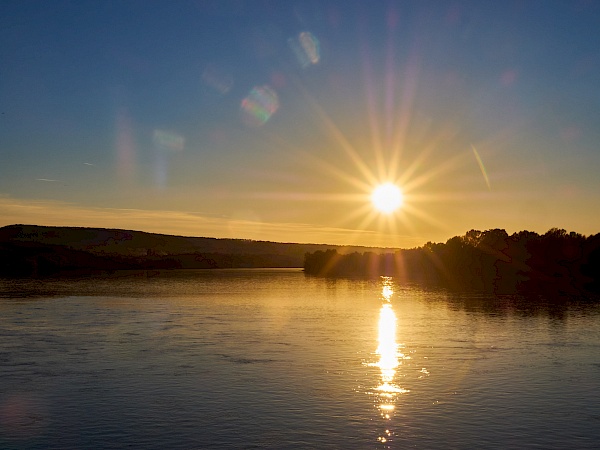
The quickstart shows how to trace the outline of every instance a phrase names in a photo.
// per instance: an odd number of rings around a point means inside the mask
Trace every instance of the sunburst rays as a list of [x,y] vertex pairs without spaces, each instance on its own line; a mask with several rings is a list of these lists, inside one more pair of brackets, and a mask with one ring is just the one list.
[[[338,183],[336,190],[347,188],[349,192],[345,194],[329,192],[277,193],[277,197],[292,200],[343,202],[349,204],[345,213],[327,225],[353,228],[357,229],[356,238],[362,237],[367,230],[375,230],[390,237],[389,246],[394,247],[401,236],[418,235],[419,222],[438,229],[445,228],[444,222],[429,212],[425,205],[432,202],[440,202],[448,197],[448,193],[428,191],[429,184],[464,166],[471,152],[462,152],[445,159],[436,158],[436,151],[444,141],[443,132],[435,133],[421,145],[418,152],[404,152],[410,125],[410,112],[402,108],[398,109],[400,116],[394,120],[402,130],[393,133],[394,139],[385,149],[379,128],[385,121],[377,115],[374,104],[366,108],[367,119],[362,123],[368,123],[371,129],[365,129],[365,133],[370,133],[371,149],[353,145],[351,136],[347,136],[310,92],[302,88],[302,95],[316,119],[317,125],[332,144],[330,148],[338,151],[334,154],[335,162],[329,160],[331,154],[318,154],[314,151],[293,143],[273,131],[265,133],[274,145],[284,148],[315,173],[320,173]],[[388,182],[400,187],[403,194],[403,208],[385,215],[373,208],[371,194],[375,187]],[[375,159],[375,165],[369,163],[369,159]],[[414,156],[409,160],[408,153]]]
[[[303,142],[294,143],[274,130],[263,130],[263,137],[279,148],[285,148],[294,159],[309,170],[304,172],[307,184],[312,182],[309,172],[323,176],[303,192],[290,192],[284,190],[264,197],[301,201],[347,203],[345,210],[326,225],[356,229],[356,240],[363,237],[365,231],[371,231],[387,238],[385,246],[397,247],[408,238],[416,239],[425,224],[428,229],[444,230],[448,226],[446,221],[436,215],[429,205],[446,201],[466,201],[473,193],[444,189],[444,180],[452,180],[453,173],[472,163],[473,156],[468,144],[450,156],[444,149],[448,144],[448,131],[443,124],[438,128],[428,126],[429,135],[415,138],[418,100],[417,93],[420,68],[418,50],[411,51],[400,77],[395,71],[396,65],[387,60],[383,74],[377,74],[383,81],[378,84],[367,45],[362,45],[361,50],[364,85],[364,100],[362,112],[357,112],[350,122],[361,124],[361,127],[345,128],[337,124],[349,118],[344,111],[341,116],[328,113],[330,103],[321,103],[299,79],[292,77],[293,84],[308,107],[308,115],[324,138],[318,145],[327,150],[319,151]],[[371,204],[371,194],[376,187],[388,183],[395,185],[402,189],[403,207],[384,215]],[[461,146],[454,140],[451,144],[455,150]],[[330,192],[317,192],[321,185]]]

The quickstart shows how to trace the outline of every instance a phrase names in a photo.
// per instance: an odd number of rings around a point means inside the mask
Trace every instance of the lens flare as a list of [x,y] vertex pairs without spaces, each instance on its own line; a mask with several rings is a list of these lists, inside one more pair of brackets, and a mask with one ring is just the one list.
[[185,138],[178,134],[172,132],[156,129],[153,133],[153,141],[155,148],[155,159],[154,163],[155,169],[155,178],[156,186],[161,189],[165,187],[167,183],[170,158],[174,153],[182,152],[185,146]]
[[475,147],[475,146],[471,145],[472,150],[484,178],[488,190],[491,190],[491,187],[488,175],[486,169],[480,156],[478,152]]
[[210,86],[213,89],[221,94],[227,94],[232,88],[234,83],[233,78],[230,74],[221,68],[214,64],[209,64],[204,68],[202,75],[202,79],[206,85]]
[[185,145],[185,138],[175,133],[170,132],[161,130],[155,130],[153,134],[153,141],[157,148],[162,149],[178,152],[183,150]]
[[277,93],[272,88],[267,85],[255,87],[251,90],[247,97],[242,100],[241,107],[244,123],[251,126],[260,126],[266,123],[279,108],[279,101]]
[[318,39],[311,33],[306,31],[299,34],[298,38],[292,38],[288,39],[288,43],[295,56],[297,61],[303,69],[305,69],[312,65],[317,64],[320,60],[320,44]]
[[299,36],[299,41],[310,63],[315,64],[319,63],[320,57],[320,45],[317,39],[312,33],[308,32],[302,32]]
[[123,109],[118,112],[116,120],[116,126],[117,130],[116,137],[117,169],[118,176],[121,182],[129,183],[133,181],[136,162],[136,149],[134,137],[134,132],[131,119],[126,109]]

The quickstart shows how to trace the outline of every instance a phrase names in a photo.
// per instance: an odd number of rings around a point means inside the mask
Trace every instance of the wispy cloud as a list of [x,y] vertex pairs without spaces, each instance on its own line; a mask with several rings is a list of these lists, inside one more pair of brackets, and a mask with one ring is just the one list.
[[40,178],[36,179],[36,181],[49,182],[57,182],[60,180],[50,179],[43,178]]

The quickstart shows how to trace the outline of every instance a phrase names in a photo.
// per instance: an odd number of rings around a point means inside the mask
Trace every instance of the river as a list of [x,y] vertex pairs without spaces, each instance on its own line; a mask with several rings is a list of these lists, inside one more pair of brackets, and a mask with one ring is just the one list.
[[389,277],[371,281],[307,277],[298,269],[240,269],[118,274],[108,277],[30,280],[0,280],[0,449],[156,448],[182,449],[239,448],[258,449],[333,448],[598,448],[600,437],[600,306],[580,301],[546,302],[544,298],[498,297],[477,293],[458,293],[403,284]]

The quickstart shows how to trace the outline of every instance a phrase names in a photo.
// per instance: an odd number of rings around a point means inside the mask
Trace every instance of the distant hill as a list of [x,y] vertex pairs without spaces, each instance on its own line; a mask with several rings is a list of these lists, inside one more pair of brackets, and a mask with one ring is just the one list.
[[319,244],[282,243],[250,240],[176,236],[116,229],[68,227],[54,227],[31,225],[11,225],[0,228],[0,275],[46,275],[68,271],[95,271],[132,269],[207,268],[276,267],[303,267],[305,253],[320,251],[335,250],[341,254],[369,251],[377,254],[395,250],[387,248],[349,247]]

